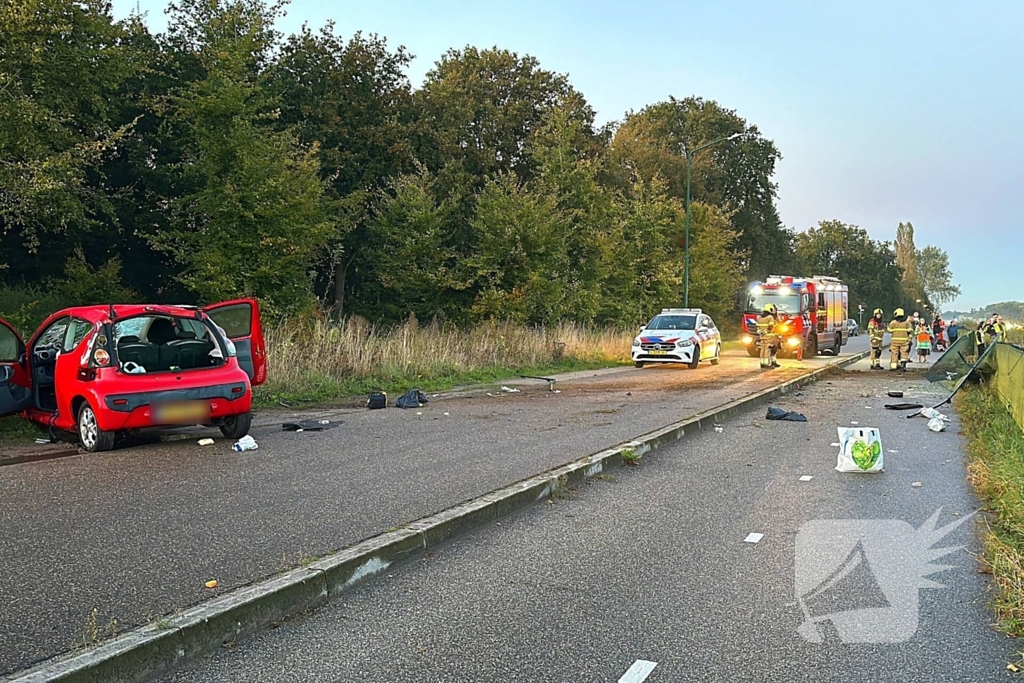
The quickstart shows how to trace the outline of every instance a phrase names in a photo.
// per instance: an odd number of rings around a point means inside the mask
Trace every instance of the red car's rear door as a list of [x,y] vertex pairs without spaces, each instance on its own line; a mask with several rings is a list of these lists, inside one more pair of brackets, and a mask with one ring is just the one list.
[[252,299],[241,299],[217,303],[203,308],[206,314],[222,329],[235,345],[240,366],[246,371],[253,386],[260,385],[266,381],[267,371],[267,356],[265,342],[262,331],[258,303]]
[[0,318],[0,417],[15,414],[27,409],[31,406],[31,378],[26,366],[24,341],[11,325]]

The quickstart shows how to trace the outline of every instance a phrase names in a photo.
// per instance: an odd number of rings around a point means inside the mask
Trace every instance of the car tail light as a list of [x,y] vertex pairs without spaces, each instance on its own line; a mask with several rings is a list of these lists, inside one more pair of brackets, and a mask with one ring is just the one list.
[[236,386],[237,387],[232,387],[231,392],[231,393],[235,394],[244,392],[244,387]]
[[99,367],[105,367],[109,365],[110,361],[110,353],[103,348],[97,348],[93,353],[92,358],[92,362]]
[[113,399],[113,404],[117,406],[123,406],[127,405],[127,399]]

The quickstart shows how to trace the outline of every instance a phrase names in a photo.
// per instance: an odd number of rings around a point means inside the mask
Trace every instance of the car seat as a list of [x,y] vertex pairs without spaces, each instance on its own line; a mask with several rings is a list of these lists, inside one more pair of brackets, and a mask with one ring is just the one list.
[[209,359],[210,343],[206,340],[197,339],[195,333],[191,331],[180,331],[175,340],[169,342],[161,349],[161,353],[167,353],[167,367],[177,366],[183,369],[202,368],[210,365]]
[[132,335],[127,335],[120,338],[117,343],[117,352],[118,360],[122,365],[127,362],[133,362],[143,367],[147,371],[155,370],[158,359],[157,355],[151,352],[156,349],[148,344],[141,342],[138,336]]

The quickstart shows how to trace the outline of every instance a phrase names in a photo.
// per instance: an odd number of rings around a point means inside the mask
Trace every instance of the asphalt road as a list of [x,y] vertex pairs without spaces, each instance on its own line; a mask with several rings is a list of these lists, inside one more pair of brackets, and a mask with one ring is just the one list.
[[[0,675],[148,621],[420,517],[750,393],[830,361],[829,356],[800,362],[784,360],[782,370],[758,372],[757,362],[740,351],[729,354],[718,368],[659,367],[590,373],[557,384],[562,393],[549,393],[541,382],[520,394],[435,401],[418,411],[341,411],[341,426],[325,432],[285,433],[279,422],[292,416],[279,413],[263,414],[253,434],[261,446],[256,452],[235,453],[218,432],[194,430],[102,454],[85,454],[0,467],[0,605]],[[218,436],[215,446],[198,447],[197,438]],[[851,352],[867,345],[862,336],[843,351]],[[219,587],[210,591],[204,583],[216,579]]]
[[[648,683],[688,681],[1006,681],[1015,644],[990,629],[986,578],[976,570],[978,518],[969,519],[941,540],[931,539],[909,555],[920,560],[926,547],[967,546],[935,561],[950,567],[929,577],[945,588],[917,588],[920,572],[897,557],[937,509],[939,526],[966,519],[977,505],[965,482],[964,456],[956,416],[945,433],[930,433],[924,421],[883,409],[885,388],[905,389],[909,400],[942,394],[921,380],[878,373],[853,373],[812,386],[780,406],[806,413],[808,423],[767,422],[759,409],[727,421],[721,434],[710,430],[646,458],[640,465],[587,485],[569,499],[534,507],[461,538],[354,591],[338,602],[217,654],[167,678],[168,683],[224,683],[232,681],[429,681],[433,683],[486,681],[617,681],[639,660],[657,663]],[[810,642],[797,634],[805,615],[796,599],[797,546],[815,538],[826,544],[798,561],[801,566],[839,567],[848,547],[841,529],[859,528],[863,520],[883,520],[861,540],[866,560],[816,600],[800,592],[811,616],[834,615],[818,624],[821,642]],[[881,429],[886,471],[872,475],[835,472],[837,427],[854,423]],[[881,620],[856,619],[844,642],[835,626],[846,610],[882,608]],[[743,541],[753,531],[765,535],[756,545]]]

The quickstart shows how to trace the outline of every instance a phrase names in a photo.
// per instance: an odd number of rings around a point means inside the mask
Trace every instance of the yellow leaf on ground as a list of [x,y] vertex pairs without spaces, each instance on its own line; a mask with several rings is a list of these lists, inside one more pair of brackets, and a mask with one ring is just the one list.
[[207,582],[206,581],[205,586],[210,589],[216,588],[218,584],[218,580],[211,580]]

